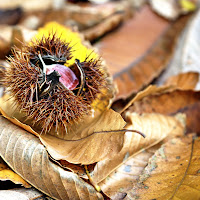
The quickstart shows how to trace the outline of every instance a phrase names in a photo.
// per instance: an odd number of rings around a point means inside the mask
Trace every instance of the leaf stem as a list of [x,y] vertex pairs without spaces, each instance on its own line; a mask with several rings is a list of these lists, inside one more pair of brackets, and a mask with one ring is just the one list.
[[91,176],[90,177],[90,172],[88,170],[87,165],[84,165],[85,170],[87,175],[90,182],[99,193],[101,190],[100,186],[94,183],[94,182]]
[[96,133],[104,133],[117,132],[132,132],[137,133],[143,137],[145,138],[146,137],[145,134],[144,134],[141,132],[136,130],[122,129],[120,130],[115,130],[105,131],[93,132]]

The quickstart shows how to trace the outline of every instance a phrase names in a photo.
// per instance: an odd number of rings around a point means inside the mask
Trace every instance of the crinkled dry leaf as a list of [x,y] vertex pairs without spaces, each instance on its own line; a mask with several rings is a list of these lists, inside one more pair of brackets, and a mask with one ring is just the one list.
[[46,200],[45,195],[36,190],[32,188],[31,189],[19,188],[15,188],[17,189],[4,190],[0,190],[0,199],[7,200],[32,200],[37,199],[42,200]]
[[[163,91],[165,92],[154,94],[156,93],[150,93],[146,96],[143,98],[139,99],[134,102],[132,106],[129,107],[129,111],[132,112],[136,112],[140,114],[143,113],[152,113],[156,112],[158,113],[170,115],[174,114],[178,112],[185,113],[187,117],[186,120],[187,128],[187,132],[193,132],[200,133],[199,115],[200,111],[199,101],[200,97],[200,92],[195,91],[191,90],[185,90],[175,89],[177,90],[167,91]],[[140,94],[139,92],[138,95]]]
[[112,199],[114,200],[123,199],[126,195],[126,191],[131,190],[139,177],[143,170],[146,166],[150,157],[151,157],[160,146],[160,144],[159,144],[145,150],[138,154],[128,159],[120,166],[101,182],[100,181],[99,185],[104,193]]
[[20,116],[20,113],[16,111],[14,107],[13,108],[15,112],[12,111],[12,109],[9,109],[8,116],[5,111],[12,107],[12,99],[8,100],[8,96],[4,95],[0,100],[0,110],[4,116],[15,124],[19,126],[33,134],[38,136],[52,157],[57,160],[66,160],[69,162],[77,164],[89,164],[97,162],[104,159],[112,157],[120,151],[123,145],[124,139],[124,132],[118,130],[122,130],[126,123],[122,118],[120,114],[110,109],[107,109],[95,118],[87,117],[88,121],[80,123],[75,126],[71,130],[71,138],[67,139],[60,139],[54,136],[48,134],[44,135],[39,134],[36,132],[29,126],[12,117],[14,112],[14,118]]
[[10,180],[11,181],[16,184],[20,184],[27,188],[31,187],[30,184],[29,184],[17,174],[9,168],[5,162],[3,161],[1,157],[0,158],[0,181]]
[[[111,160],[109,159],[104,160],[97,163],[94,170],[91,174],[94,182],[99,183],[104,179],[118,167],[121,165],[130,157],[137,154],[143,150],[148,148],[158,143],[168,136],[172,134],[178,136],[182,135],[184,131],[184,126],[176,118],[162,115],[158,114],[147,114],[139,115],[136,113],[127,113],[126,115],[127,121],[130,121],[129,125],[126,126],[127,129],[136,130],[143,132],[146,136],[145,140],[139,135],[126,131],[124,144],[122,150],[115,156]],[[181,118],[185,118],[182,115]]]
[[[143,170],[146,166],[150,157],[159,149],[162,144],[166,142],[172,138],[179,136],[183,136],[184,135],[184,131],[183,129],[182,133],[178,132],[172,132],[162,141],[156,145],[153,146],[137,154],[130,157],[123,162],[121,166],[120,166],[101,182],[99,184],[103,192],[111,198],[114,199],[120,199],[121,196],[126,196],[126,191],[132,189],[135,184],[136,184],[139,177]],[[181,121],[183,120],[182,117],[184,116],[177,114],[176,118]]]
[[200,96],[200,92],[196,92],[191,90],[182,90],[176,89],[178,90],[168,91],[159,94],[151,93],[143,98],[139,99],[138,101],[136,100],[130,108],[129,106],[129,111],[133,112],[142,113],[151,113],[155,112],[163,114],[170,114],[175,113],[179,110],[184,108],[185,107],[195,103],[199,101]]
[[168,86],[158,87],[154,85],[149,85],[147,88],[137,93],[137,94],[134,98],[130,100],[126,106],[121,110],[118,112],[122,113],[132,105],[134,104],[134,102],[140,101],[142,99],[150,95],[156,94],[160,94],[164,93],[168,91],[170,91],[174,88],[172,86]]
[[133,189],[128,192],[126,199],[140,199],[144,200],[151,199],[160,199],[164,200],[171,199],[191,199],[198,200],[200,197],[200,181],[199,170],[200,162],[199,158],[200,154],[200,138],[194,139],[193,140],[192,135],[186,137],[173,139],[162,146],[155,154],[151,159],[148,165],[143,172],[139,180],[139,182]]
[[87,137],[76,140],[66,141],[68,140],[63,140],[47,134],[45,135],[40,135],[40,140],[46,147],[51,156],[55,159],[58,160],[62,159],[72,163],[79,164],[79,163],[84,164],[89,164],[94,163],[107,158],[108,159],[112,158],[115,154],[119,153],[123,145],[124,139],[124,132],[114,132],[120,130],[125,126],[125,122],[124,122],[119,114],[115,112],[110,109],[103,112],[101,118],[93,124],[89,126],[88,130],[91,134]]
[[7,163],[11,168],[32,185],[44,193],[56,199],[64,199],[62,200],[71,199],[102,199],[102,197],[92,186],[85,182],[75,174],[71,172],[63,170],[63,169],[49,161],[47,152],[44,147],[40,142],[39,139],[23,130],[2,117],[0,117],[0,121],[1,125],[0,130],[0,155]]

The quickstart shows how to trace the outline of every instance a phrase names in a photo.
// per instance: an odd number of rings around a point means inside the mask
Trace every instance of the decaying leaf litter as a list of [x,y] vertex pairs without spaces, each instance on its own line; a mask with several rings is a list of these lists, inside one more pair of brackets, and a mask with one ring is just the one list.
[[[94,107],[99,111],[89,119],[89,124],[83,124],[87,121],[80,122],[70,129],[72,133],[63,141],[62,137],[52,132],[45,135],[38,132],[37,126],[33,126],[30,120],[23,120],[26,116],[13,105],[13,99],[5,100],[5,95],[0,102],[2,115],[0,139],[1,145],[0,155],[13,171],[13,177],[21,177],[21,184],[28,183],[45,194],[56,199],[131,199],[168,199],[172,198],[187,199],[193,195],[193,199],[199,199],[198,160],[198,141],[199,127],[198,123],[199,97],[198,87],[199,81],[198,61],[196,58],[198,46],[194,41],[198,41],[197,34],[199,18],[198,12],[177,18],[177,16],[196,8],[196,2],[191,1],[179,2],[182,7],[177,13],[175,22],[167,21],[154,14],[150,7],[142,3],[139,11],[130,18],[130,0],[122,3],[123,15],[114,14],[112,18],[108,15],[116,12],[120,2],[112,2],[95,6],[98,12],[109,3],[112,7],[103,18],[99,18],[94,27],[78,26],[87,39],[94,40],[99,34],[94,34],[98,29],[102,34],[116,27],[117,23],[124,21],[122,25],[115,32],[111,32],[95,43],[112,74],[115,85],[112,89],[114,94],[118,88],[114,101],[109,93],[103,90],[100,103],[95,101]],[[118,39],[119,43],[132,49],[132,45],[126,45],[127,41],[120,30],[127,30],[134,35],[135,31],[128,26],[132,19],[134,28],[138,27],[136,34],[140,35],[140,31],[145,31],[137,24],[137,20],[144,23],[145,13],[152,17],[152,23],[157,20],[157,40],[151,48],[137,61],[133,63],[134,55],[124,53],[124,61],[123,60],[123,52],[116,48],[113,55],[105,48],[107,43],[111,48],[114,41]],[[1,79],[4,75],[5,66],[9,67],[9,63],[5,63],[4,56],[10,54],[10,50],[14,45],[21,49],[23,44],[18,41],[29,42],[37,33],[38,26],[33,31],[22,27],[16,28],[7,26],[3,31],[10,34],[1,36],[1,54],[2,58]],[[74,9],[77,13],[81,13],[79,4],[71,4],[70,9]],[[114,65],[118,53],[121,58],[119,70]],[[125,129],[135,130],[145,134],[146,138]],[[167,65],[174,55],[177,62]],[[88,48],[92,48],[82,38],[81,42]],[[92,8],[88,6],[84,11],[91,14]],[[29,12],[27,9],[25,19],[30,20]],[[160,86],[153,86],[152,81],[156,78],[155,83]],[[143,50],[150,47],[143,43]],[[47,22],[41,18],[41,26]],[[53,9],[49,14],[56,16]],[[1,180],[6,177],[6,172],[4,172]],[[164,171],[162,178],[159,170]],[[128,55],[133,60],[125,59]],[[116,111],[110,109],[111,104]],[[9,179],[17,182],[17,178]],[[184,51],[183,57],[178,56]],[[178,68],[178,64],[185,68]],[[180,37],[183,30],[185,34]],[[156,5],[156,0],[151,2]],[[20,17],[20,12],[15,10]],[[47,6],[53,6],[50,2]],[[59,23],[63,23],[60,17]],[[152,36],[148,37],[153,40]]]

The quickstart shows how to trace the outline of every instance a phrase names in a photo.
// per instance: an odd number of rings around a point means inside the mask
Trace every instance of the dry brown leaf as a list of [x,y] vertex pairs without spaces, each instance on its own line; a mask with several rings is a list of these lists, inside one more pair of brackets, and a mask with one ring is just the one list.
[[[188,21],[189,17],[187,16],[178,20],[171,25],[149,50],[145,54],[141,51],[139,55],[144,54],[137,61],[133,60],[132,52],[135,52],[137,43],[133,42],[134,45],[130,45],[134,39],[133,32],[138,28],[136,27],[132,28],[129,23],[120,29],[118,35],[114,33],[114,35],[110,34],[106,39],[104,39],[99,43],[100,53],[107,62],[114,77],[114,79],[117,84],[119,91],[117,98],[124,98],[136,93],[151,82],[154,79],[167,67],[167,64],[172,55],[174,48],[176,40],[187,21]],[[167,22],[163,23],[158,16],[153,16],[147,12],[150,16],[145,15],[145,19],[139,22],[141,26],[149,27],[145,23],[149,23],[149,20],[146,20],[147,16],[152,20],[150,24],[152,26],[159,23],[163,26]],[[139,45],[142,46],[143,45],[145,40],[141,33],[137,35],[138,32],[136,32],[136,39],[140,38],[144,41],[140,41]],[[108,47],[109,45],[112,49],[109,51]],[[142,27],[142,32],[144,32],[144,27]],[[155,34],[156,28],[155,30],[151,31]],[[105,44],[105,51],[103,48]],[[129,33],[130,35],[131,38],[129,38]],[[152,32],[147,30],[145,31]]]
[[87,29],[86,30],[82,32],[86,40],[88,40],[92,41],[96,39],[101,36],[117,27],[122,21],[124,16],[123,15],[122,13],[117,13],[113,15],[104,20],[95,26]]
[[0,117],[0,155],[7,163],[11,168],[32,185],[41,191],[50,196],[56,199],[61,199],[65,200],[70,199],[102,199],[102,197],[92,186],[85,182],[75,174],[71,172],[63,170],[63,169],[49,161],[47,152],[44,147],[40,142],[39,139],[23,130],[2,117]]
[[151,159],[148,165],[141,176],[139,182],[127,195],[126,199],[140,199],[144,200],[155,199],[161,200],[174,199],[179,199],[184,200],[189,199],[198,200],[200,197],[200,181],[199,170],[200,139],[193,140],[192,135],[186,137],[173,139],[162,146],[155,154]]
[[[112,199],[116,199],[116,200],[121,198],[121,196],[126,196],[126,191],[132,189],[135,184],[136,184],[139,177],[143,170],[146,166],[148,163],[149,158],[160,148],[162,144],[173,138],[184,134],[183,130],[181,134],[177,132],[173,132],[164,139],[164,140],[157,144],[131,157],[124,161],[122,165],[120,166],[101,182],[100,181],[99,185],[104,193]],[[176,118],[181,121],[183,120],[181,115],[177,115]]]
[[[123,145],[124,139],[124,132],[116,132],[113,130],[120,130],[125,126],[125,122],[120,119],[119,114],[111,110],[107,110],[102,114],[102,118],[94,124],[94,127],[90,125],[89,131],[92,133],[87,137],[85,137],[78,140],[63,140],[47,134],[45,135],[40,135],[40,140],[46,147],[48,151],[53,158],[57,160],[66,160],[71,163],[78,164],[80,163],[85,165],[97,162],[104,159],[109,159],[111,158],[120,151]],[[101,132],[104,131],[109,131],[111,132]]]
[[[20,113],[17,109],[16,104],[14,105],[12,100],[9,95],[5,94],[0,99],[0,114],[1,114],[10,121],[14,124],[20,127],[37,136],[38,136],[38,133],[34,131],[31,127],[27,125],[22,123],[22,122],[17,119],[18,118],[22,120],[23,118],[24,117],[20,118]],[[6,113],[4,111],[5,109]]]
[[[66,1],[52,1],[52,9],[45,11],[47,12],[42,12],[39,10],[31,10],[31,12],[25,12],[23,19],[20,20],[20,24],[28,28],[32,28],[36,29],[39,27],[43,26],[47,23],[51,21],[55,21],[61,24],[65,25],[70,26],[76,29],[78,26],[78,30],[81,31],[85,30],[88,28],[95,26],[108,18],[114,14],[118,12],[123,13],[123,19],[132,11],[129,1],[125,0],[127,1],[122,1],[118,2],[110,1],[103,4],[92,4],[88,2],[83,3],[70,3]],[[101,32],[106,33],[102,30],[101,28]],[[103,30],[106,31],[106,29]]]
[[7,164],[3,161],[1,157],[0,158],[0,181],[10,180],[11,181],[16,184],[20,184],[24,186],[26,188],[32,187],[29,185],[31,184],[29,184],[17,174],[9,168]]
[[136,100],[133,104],[129,109],[130,111],[140,113],[151,113],[155,112],[163,114],[171,114],[176,112],[180,109],[190,105],[199,101],[200,96],[200,92],[196,92],[191,90],[184,90],[186,91],[180,90],[173,90],[175,91],[171,91],[158,94],[150,94],[147,96],[143,98],[139,99],[139,101]]
[[[198,119],[199,121],[200,101],[199,103],[200,96],[200,92],[195,91],[191,90],[182,90],[176,89],[178,90],[167,91],[163,91],[165,92],[158,94],[150,93],[146,96],[135,101],[131,107],[130,106],[129,111],[134,112],[136,112],[140,114],[143,113],[153,113],[155,112],[163,114],[171,115],[176,113],[179,112],[185,113],[187,117],[186,119],[187,127],[187,132],[193,132],[200,133],[200,125]],[[138,95],[140,94],[139,92]]]
[[5,59],[5,56],[8,55],[9,52],[11,47],[9,42],[7,42],[4,38],[0,36],[0,59]]
[[[168,25],[168,22],[154,14],[148,6],[144,6],[143,8],[134,13],[134,17],[125,23],[117,30],[107,35],[94,45],[98,48],[100,53],[110,68],[111,75],[114,75],[118,73],[123,70],[137,59],[147,50]],[[145,32],[143,31],[145,26]],[[148,34],[145,33],[148,32]]]
[[32,200],[36,199],[41,200],[46,200],[45,195],[41,193],[33,188],[28,189],[22,188],[15,188],[17,189],[4,190],[0,190],[0,199],[5,200]]
[[167,30],[156,42],[146,54],[137,61],[127,68],[118,74],[114,76],[114,80],[117,84],[119,91],[118,98],[124,98],[136,93],[150,83],[166,68],[169,61],[172,55],[176,42],[176,40],[189,18],[188,16],[178,20],[170,26]]
[[22,9],[18,7],[17,8],[6,10],[7,9],[3,10],[0,7],[0,24],[15,25],[17,24],[22,17]]
[[159,144],[145,150],[138,154],[132,157],[125,162],[119,167],[115,170],[107,177],[101,182],[100,181],[99,185],[104,193],[112,199],[114,200],[123,199],[126,195],[126,191],[131,190],[139,177],[143,170],[146,166],[150,157],[151,157],[160,146],[160,144]]
[[[105,111],[97,118],[90,121],[92,122],[84,122],[77,125],[74,129],[69,131],[75,134],[71,139],[65,140],[57,138],[48,134],[44,135],[39,135],[40,140],[46,147],[51,156],[55,159],[58,160],[62,159],[75,164],[89,164],[97,162],[104,159],[112,157],[120,151],[123,145],[124,139],[124,132],[114,132],[120,130],[124,127],[126,123],[122,118],[120,114],[117,113],[110,109]],[[75,137],[79,134],[79,138]]]
[[[177,136],[182,135],[184,131],[184,126],[176,118],[162,115],[158,114],[147,114],[139,115],[135,113],[127,113],[127,119],[131,123],[125,128],[135,130],[137,130],[142,132],[146,135],[145,139],[138,135],[130,132],[126,132],[125,137],[124,145],[121,151],[115,156],[110,160],[108,159],[98,162],[95,167],[93,172],[91,174],[94,182],[97,183],[101,182],[104,179],[118,167],[121,165],[130,157],[137,154],[143,150],[148,148],[158,143],[168,136],[171,135]],[[182,115],[181,118],[185,118]]]
[[132,105],[135,104],[133,103],[139,101],[148,96],[151,95],[161,94],[174,89],[174,87],[170,86],[166,86],[158,87],[154,85],[149,85],[147,88],[137,93],[137,95],[132,99],[131,99],[125,107],[119,111],[118,112],[122,113],[126,110]]
[[181,73],[177,75],[173,76],[172,76],[168,79],[167,80],[164,85],[173,85],[183,90],[195,89],[196,86],[199,80],[199,73],[192,72],[188,72],[186,73]]
[[[67,133],[65,129],[64,131],[64,136],[60,139],[72,141],[79,140],[86,138],[94,133],[98,132],[109,131],[122,130],[126,123],[123,119],[120,114],[116,112],[111,109],[105,108],[104,110],[100,112],[101,111],[96,110],[93,115],[89,115],[84,118],[84,119],[79,121],[78,123],[71,126],[69,125],[67,128]],[[55,133],[52,131],[54,133],[49,132],[49,134],[51,134],[55,136],[56,137]],[[60,131],[58,128],[58,132]]]
[[[0,110],[4,116],[15,124],[30,132],[39,137],[41,141],[46,147],[48,151],[53,158],[57,160],[66,160],[69,162],[76,164],[89,164],[97,162],[104,159],[112,157],[120,151],[123,145],[124,137],[124,132],[120,131],[125,126],[126,122],[122,118],[120,114],[110,109],[107,109],[95,118],[91,117],[87,117],[87,124],[85,121],[74,126],[69,132],[66,139],[60,139],[54,136],[48,134],[44,135],[38,134],[29,126],[12,117],[14,112],[14,117],[20,116],[19,112],[16,111],[14,106],[12,111],[12,103],[13,105],[12,99],[8,100],[9,96],[5,95],[0,100]],[[4,111],[9,111],[8,114]]]
[[200,125],[199,121],[200,117],[200,102],[196,102],[198,103],[195,103],[191,105],[187,106],[182,109],[179,110],[179,112],[183,112],[185,113],[187,117],[187,122],[186,120],[187,126],[187,133],[194,132],[196,132],[198,135],[199,137],[200,133]]

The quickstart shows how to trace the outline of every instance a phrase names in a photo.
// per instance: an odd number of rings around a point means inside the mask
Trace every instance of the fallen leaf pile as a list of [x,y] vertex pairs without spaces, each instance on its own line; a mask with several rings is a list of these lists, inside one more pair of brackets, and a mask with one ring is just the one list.
[[[11,3],[0,2],[0,16],[4,17],[9,16],[5,25],[0,25],[3,29],[0,33],[0,114],[0,199],[26,199],[47,198],[67,200],[74,199],[110,199],[119,200],[123,199],[160,200],[177,199],[184,200],[191,199],[198,200],[200,196],[200,137],[200,100],[199,81],[200,65],[198,55],[200,44],[198,36],[200,25],[200,12],[197,7],[198,1],[187,0],[181,1],[152,1],[147,5],[146,1],[140,1],[136,3],[132,0],[107,2],[99,4],[95,1],[84,2],[78,1],[54,1],[48,0],[45,4],[35,1],[32,11],[30,7],[31,1],[22,0]],[[55,128],[44,134],[37,123],[35,125],[19,108],[14,98],[3,88],[5,72],[10,66],[5,56],[11,56],[13,47],[20,49],[32,39],[42,33],[53,19],[62,25],[53,24],[57,27],[62,27],[64,31],[72,31],[72,37],[76,45],[80,45],[78,54],[74,53],[76,59],[80,57],[83,51],[93,52],[95,57],[99,54],[102,58],[103,68],[109,76],[108,84],[93,103],[92,112],[73,124],[68,125],[67,129]],[[170,14],[167,9],[161,9],[163,5],[172,10]],[[94,50],[87,40],[93,41]],[[15,186],[5,187],[6,183],[11,184]],[[158,16],[155,12],[165,17]]]

